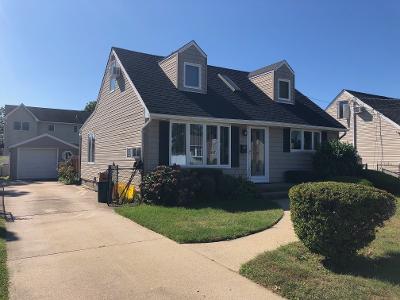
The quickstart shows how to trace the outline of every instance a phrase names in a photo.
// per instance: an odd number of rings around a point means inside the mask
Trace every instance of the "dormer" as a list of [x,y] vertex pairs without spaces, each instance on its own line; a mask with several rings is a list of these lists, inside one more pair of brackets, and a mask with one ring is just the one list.
[[172,53],[166,57],[159,63],[164,72],[175,86],[179,89],[184,91],[202,93],[207,93],[207,56],[201,48],[197,44],[194,40],[187,44]]
[[295,100],[295,80],[294,71],[286,61],[287,60],[283,60],[278,62],[249,73],[249,79],[261,90],[269,97],[273,100],[277,102],[289,104],[294,104]]

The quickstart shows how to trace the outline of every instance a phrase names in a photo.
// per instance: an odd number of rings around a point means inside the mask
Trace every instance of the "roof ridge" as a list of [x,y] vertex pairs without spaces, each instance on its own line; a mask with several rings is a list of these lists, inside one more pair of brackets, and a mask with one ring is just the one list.
[[343,89],[346,91],[350,93],[355,93],[371,96],[373,97],[367,97],[365,98],[380,99],[382,100],[382,98],[387,99],[400,99],[398,98],[390,97],[381,95],[368,93],[364,92],[357,91],[348,89]]

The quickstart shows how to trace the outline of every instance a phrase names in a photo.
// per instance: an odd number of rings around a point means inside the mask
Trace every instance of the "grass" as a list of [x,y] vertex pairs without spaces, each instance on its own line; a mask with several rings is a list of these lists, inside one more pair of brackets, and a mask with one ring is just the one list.
[[8,299],[8,275],[6,263],[7,259],[6,245],[5,240],[6,231],[5,227],[5,223],[4,219],[0,218],[0,299]]
[[209,242],[233,239],[255,233],[270,227],[276,223],[283,215],[283,211],[276,203],[260,200],[253,201],[233,202],[218,202],[188,207],[168,207],[144,204],[133,207],[125,206],[116,209],[116,212],[148,228],[180,243],[186,243]]
[[[242,266],[240,273],[246,277],[264,286],[289,299],[400,299],[400,209],[398,209],[395,216],[377,233],[377,238],[366,248],[360,252],[359,256],[342,269],[333,269],[324,265],[322,257],[311,253],[299,242],[283,246],[274,251],[264,253]],[[397,207],[400,203],[400,198],[397,199]]]

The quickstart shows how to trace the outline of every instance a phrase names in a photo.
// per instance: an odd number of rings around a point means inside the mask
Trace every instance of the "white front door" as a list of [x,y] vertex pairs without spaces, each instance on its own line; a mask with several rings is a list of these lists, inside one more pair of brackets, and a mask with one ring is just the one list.
[[248,158],[248,175],[250,180],[254,182],[264,183],[269,181],[269,153],[268,149],[269,149],[268,143],[269,139],[269,132],[268,128],[256,127],[249,127],[247,131]]

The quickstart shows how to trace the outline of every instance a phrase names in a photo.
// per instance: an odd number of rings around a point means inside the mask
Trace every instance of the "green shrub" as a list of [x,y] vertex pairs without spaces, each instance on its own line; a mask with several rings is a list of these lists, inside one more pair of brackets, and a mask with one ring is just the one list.
[[336,176],[338,177],[334,177],[327,179],[330,181],[341,182],[350,183],[359,184],[373,187],[374,186],[371,181],[368,180],[364,178],[355,177],[347,176]]
[[152,204],[169,205],[183,205],[191,203],[195,199],[196,193],[198,193],[200,185],[199,183],[190,171],[182,169],[178,166],[158,166],[155,170],[144,176],[141,185],[142,198],[144,202]]
[[371,187],[348,183],[325,182],[300,184],[290,189],[289,194],[291,210],[291,216],[295,231],[299,238],[312,252],[320,254],[334,261],[342,262],[355,254],[357,250],[367,246],[375,237],[376,228],[383,226],[384,221],[389,219],[395,213],[395,200],[394,196],[384,191]]
[[317,173],[313,171],[297,170],[289,170],[284,173],[284,177],[286,182],[291,183],[299,183],[310,182],[318,180],[319,178]]
[[239,200],[244,201],[259,198],[260,195],[254,183],[252,183],[242,178],[237,178],[229,175],[223,174],[221,170],[209,169],[182,169],[178,166],[158,166],[155,170],[144,176],[141,186],[142,200],[147,203],[173,206],[178,205],[187,205],[197,201],[202,201],[206,202],[215,201],[235,201]]
[[399,195],[400,195],[400,179],[390,175],[386,174],[385,173],[373,170],[362,170],[362,176],[371,181],[374,186],[378,188],[382,189],[394,194]]
[[313,162],[314,170],[318,173],[321,178],[326,178],[338,176],[358,176],[362,168],[360,162],[360,158],[355,148],[351,145],[347,143],[343,143],[337,140],[333,140],[326,143],[323,143],[319,149],[316,152],[313,158]]
[[59,164],[58,171],[58,180],[66,184],[73,184],[78,182],[78,174],[71,161],[67,161]]

